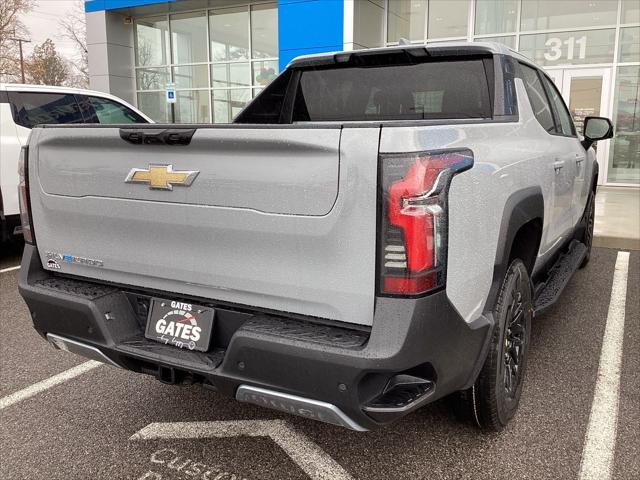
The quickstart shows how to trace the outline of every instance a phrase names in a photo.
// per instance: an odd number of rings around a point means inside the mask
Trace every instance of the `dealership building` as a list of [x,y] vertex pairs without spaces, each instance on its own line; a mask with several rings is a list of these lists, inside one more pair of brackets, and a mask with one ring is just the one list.
[[[448,40],[491,41],[499,42],[526,55],[544,68],[559,87],[579,127],[585,115],[611,116],[616,127],[616,138],[598,145],[601,183],[624,185],[640,185],[640,2],[636,0],[286,0],[250,2],[243,0],[85,0],[91,88],[114,94],[134,104],[157,121],[188,123],[227,123],[296,56],[327,51],[363,49],[397,44],[401,38],[417,43],[435,43]],[[175,103],[170,102],[168,92],[175,92]]]

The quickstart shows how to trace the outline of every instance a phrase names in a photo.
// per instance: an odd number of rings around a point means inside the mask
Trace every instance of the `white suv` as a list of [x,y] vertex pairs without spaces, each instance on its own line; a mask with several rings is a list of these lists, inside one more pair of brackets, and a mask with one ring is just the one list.
[[32,127],[39,124],[94,123],[106,124],[141,123],[152,123],[151,119],[131,105],[114,96],[100,92],[80,89],[34,85],[12,84],[0,84],[0,241],[4,242],[20,232],[18,197],[18,160],[21,146],[26,143]]

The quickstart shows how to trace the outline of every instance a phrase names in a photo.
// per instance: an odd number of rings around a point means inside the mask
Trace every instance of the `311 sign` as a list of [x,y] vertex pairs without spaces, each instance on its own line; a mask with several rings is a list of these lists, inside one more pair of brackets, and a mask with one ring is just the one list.
[[544,54],[544,58],[548,61],[558,61],[564,56],[567,60],[582,59],[586,58],[587,37],[583,36],[578,38],[571,36],[565,40],[555,37],[550,38],[545,42],[545,46],[548,47],[548,51]]

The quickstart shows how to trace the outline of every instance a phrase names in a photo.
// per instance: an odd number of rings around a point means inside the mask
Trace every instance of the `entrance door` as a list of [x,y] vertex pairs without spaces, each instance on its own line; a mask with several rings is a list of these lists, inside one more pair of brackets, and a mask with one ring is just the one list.
[[[584,119],[587,116],[610,116],[608,105],[610,86],[610,68],[567,68],[547,70],[549,75],[560,90],[572,116],[579,135],[582,136]],[[598,142],[596,149],[596,154],[600,169],[599,177],[602,184],[605,180],[605,171],[608,160],[609,140]]]

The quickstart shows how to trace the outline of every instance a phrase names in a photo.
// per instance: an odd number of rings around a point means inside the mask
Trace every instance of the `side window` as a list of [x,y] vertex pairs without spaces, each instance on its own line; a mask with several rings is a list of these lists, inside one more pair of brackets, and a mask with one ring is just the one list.
[[111,100],[99,97],[89,96],[88,100],[95,114],[95,116],[100,124],[115,124],[138,123],[148,123],[144,118],[129,108],[123,105]]
[[8,92],[10,101],[12,108],[12,112],[15,123],[26,128],[32,128],[36,125],[41,124],[58,124],[83,123],[83,118],[74,96],[69,94],[40,93],[34,92]]
[[569,112],[563,100],[554,84],[544,75],[542,74],[543,82],[551,100],[560,123],[560,129],[562,134],[568,136],[575,136],[576,134],[575,127]]
[[521,64],[521,69],[525,86],[535,117],[545,130],[550,133],[555,133],[555,125],[552,113],[544,87],[536,70],[526,65]]
[[96,123],[100,123],[95,113],[95,111],[88,97],[84,95],[76,95],[76,100],[80,108],[82,115],[84,119],[84,123],[90,123],[88,124]]

